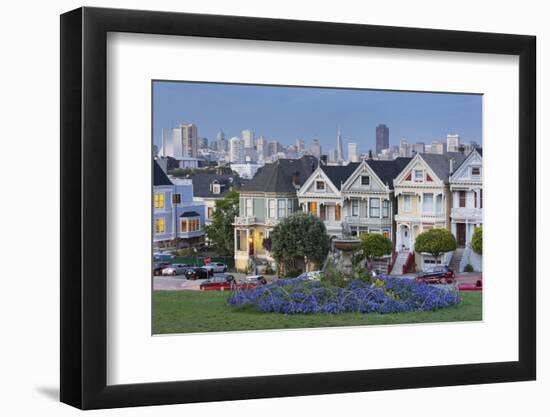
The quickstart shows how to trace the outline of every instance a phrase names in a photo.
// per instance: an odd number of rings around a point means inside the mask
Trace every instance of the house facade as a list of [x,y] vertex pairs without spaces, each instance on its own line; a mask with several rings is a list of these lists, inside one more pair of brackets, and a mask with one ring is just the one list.
[[[421,233],[432,228],[446,228],[450,231],[452,199],[449,184],[449,177],[465,158],[463,154],[451,152],[442,155],[438,154],[416,154],[408,164],[394,180],[394,189],[397,202],[397,213],[395,217],[396,241],[396,251],[413,256],[416,237]],[[415,262],[418,268],[423,269],[435,261],[426,255],[416,254]]]
[[196,173],[191,178],[193,185],[193,201],[204,203],[205,207],[205,224],[207,225],[211,224],[213,214],[215,210],[215,205],[216,201],[223,199],[229,191],[233,188],[239,189],[243,183],[242,179],[237,175],[232,174]]
[[169,178],[156,161],[154,161],[153,184],[153,247],[157,250],[182,248],[199,246],[204,244],[204,231],[205,203],[193,201],[193,183],[188,179]]
[[481,226],[483,222],[482,212],[483,207],[482,156],[482,151],[475,148],[457,168],[450,178],[450,189],[452,196],[451,221],[451,230],[457,241],[458,247],[463,247],[470,246],[471,239],[475,228]]
[[324,222],[330,236],[341,236],[343,232],[356,236],[362,233],[379,233],[393,240],[394,236],[393,218],[395,211],[395,206],[393,194],[393,179],[410,160],[410,158],[398,158],[394,160],[383,161],[367,159],[359,163],[351,163],[345,166],[332,166],[320,165],[305,183],[298,193],[299,203],[302,210],[319,216]]
[[317,159],[311,156],[305,156],[297,160],[287,159],[280,159],[273,163],[264,165],[249,182],[243,185],[239,191],[239,215],[234,219],[235,265],[237,270],[246,271],[250,263],[268,263],[275,270],[274,260],[270,254],[270,232],[279,222],[299,209],[297,193],[301,187],[317,166]]

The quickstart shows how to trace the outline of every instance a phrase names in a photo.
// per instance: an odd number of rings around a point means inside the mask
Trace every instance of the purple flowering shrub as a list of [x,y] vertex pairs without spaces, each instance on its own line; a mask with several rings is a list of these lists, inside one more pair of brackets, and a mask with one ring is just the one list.
[[342,288],[328,286],[318,281],[311,281],[303,279],[281,279],[271,284],[251,289],[233,291],[228,300],[229,305],[236,307],[245,306],[254,306],[262,312],[271,312],[289,314],[298,314],[321,313],[337,314],[346,312],[377,313],[383,314],[400,312],[431,311],[457,304],[461,301],[457,292],[406,279],[388,278],[376,279],[373,283],[357,280],[352,281]]

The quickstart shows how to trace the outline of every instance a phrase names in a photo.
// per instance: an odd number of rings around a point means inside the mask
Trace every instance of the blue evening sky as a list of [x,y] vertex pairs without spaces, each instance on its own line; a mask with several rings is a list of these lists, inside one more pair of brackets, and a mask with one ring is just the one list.
[[218,131],[223,130],[226,139],[241,135],[242,129],[253,129],[257,137],[262,134],[267,140],[277,140],[285,145],[294,144],[297,138],[305,139],[307,147],[315,137],[321,141],[324,154],[336,147],[337,128],[341,126],[345,153],[348,142],[357,142],[361,153],[375,148],[375,129],[378,124],[386,124],[390,130],[390,145],[398,144],[402,137],[412,142],[424,142],[428,144],[435,140],[445,141],[447,133],[459,133],[462,142],[475,141],[482,145],[482,95],[476,95],[317,88],[175,82],[155,81],[153,89],[153,121],[154,143],[160,145],[162,128],[174,127],[181,123],[193,123],[197,125],[199,136],[215,140]]

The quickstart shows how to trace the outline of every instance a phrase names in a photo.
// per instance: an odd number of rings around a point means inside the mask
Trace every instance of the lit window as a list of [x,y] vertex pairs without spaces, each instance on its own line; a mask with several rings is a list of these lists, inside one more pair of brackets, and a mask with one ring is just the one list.
[[364,176],[361,176],[361,185],[370,185],[370,176],[366,175],[362,175]]
[[160,208],[164,208],[164,193],[155,193],[154,201],[155,205],[155,208],[160,209]]
[[161,218],[159,218],[155,219],[155,232],[156,234],[160,234],[165,233],[165,221],[163,217]]
[[335,207],[335,219],[336,221],[340,221],[341,219],[341,205],[339,204],[338,203]]
[[316,181],[316,190],[320,191],[324,191],[325,189],[325,182],[323,181]]
[[312,214],[317,215],[317,202],[308,202],[308,212]]
[[180,231],[183,232],[187,232],[188,230],[188,224],[187,219],[181,219],[180,226]]
[[214,212],[214,208],[212,207],[208,207],[208,218],[211,218],[212,217]]
[[370,213],[369,215],[370,217],[379,218],[380,216],[380,199],[376,198],[370,198],[369,201],[369,209]]
[[390,232],[389,234],[389,230],[385,230],[383,231],[383,235],[385,238],[389,238]]
[[220,194],[221,190],[220,184],[212,184],[212,193],[215,194]]

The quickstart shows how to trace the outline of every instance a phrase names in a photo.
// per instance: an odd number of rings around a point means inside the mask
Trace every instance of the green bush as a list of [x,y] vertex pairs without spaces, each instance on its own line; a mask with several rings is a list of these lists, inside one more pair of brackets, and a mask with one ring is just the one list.
[[471,264],[467,264],[464,268],[464,272],[474,272],[474,269],[472,265]]
[[471,241],[471,247],[474,252],[480,255],[482,255],[483,244],[482,239],[483,232],[482,231],[482,227],[477,227],[479,228],[475,228]]

